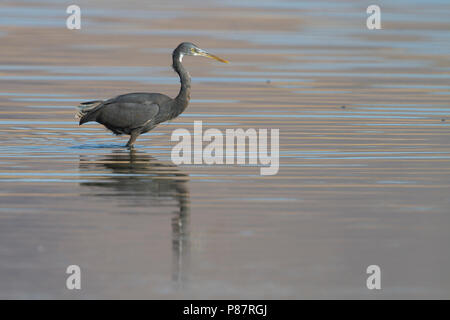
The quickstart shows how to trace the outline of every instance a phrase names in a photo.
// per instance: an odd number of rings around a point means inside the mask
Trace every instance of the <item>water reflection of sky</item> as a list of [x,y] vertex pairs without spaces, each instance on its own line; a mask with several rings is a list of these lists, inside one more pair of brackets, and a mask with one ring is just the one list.
[[[379,35],[394,35],[398,36],[411,35],[419,38],[415,41],[401,41],[401,36],[391,41],[371,38],[359,39],[355,42],[354,35],[369,35],[370,31],[365,28],[366,11],[366,4],[350,1],[317,1],[305,3],[298,1],[242,1],[228,0],[215,2],[219,6],[253,8],[269,10],[278,15],[287,14],[294,16],[311,17],[327,15],[328,22],[308,24],[297,31],[288,32],[284,31],[271,31],[265,30],[260,32],[236,30],[231,30],[167,29],[156,29],[143,30],[131,27],[121,28],[108,22],[98,22],[96,18],[132,16],[136,19],[149,20],[151,26],[151,19],[172,19],[177,17],[181,14],[179,10],[172,10],[171,5],[161,9],[161,4],[154,7],[146,6],[141,10],[101,8],[90,6],[88,2],[81,2],[83,18],[83,24],[88,32],[101,33],[128,34],[126,33],[173,36],[194,36],[203,35],[226,39],[247,41],[265,45],[282,45],[313,46],[317,45],[338,46],[357,45],[361,47],[389,47],[420,50],[420,52],[445,52],[449,50],[450,42],[450,35],[444,24],[440,30],[436,28],[426,29],[421,28],[424,23],[446,23],[450,14],[450,6],[447,1],[436,0],[432,1],[427,1],[425,6],[421,1],[380,1],[376,2],[382,9],[382,23],[399,22],[411,22],[406,29],[385,28]],[[4,6],[0,7],[0,25],[11,26],[57,27],[65,25],[64,8],[58,9],[53,6],[32,6],[16,7]],[[188,1],[186,5],[200,6],[199,1]],[[22,1],[29,4],[42,3],[42,1]],[[255,15],[262,14],[259,10]],[[416,14],[419,9],[420,15]]]
[[[448,235],[448,134],[450,110],[447,99],[449,38],[447,1],[381,1],[383,30],[370,32],[365,28],[366,4],[359,1],[259,1],[216,0],[216,7],[249,9],[229,11],[239,17],[262,18],[271,15],[296,21],[299,25],[267,26],[266,30],[231,23],[204,31],[190,19],[186,28],[153,23],[155,17],[169,23],[173,17],[201,18],[205,11],[183,10],[168,1],[131,1],[143,6],[135,11],[128,1],[77,1],[83,10],[83,32],[94,43],[53,43],[56,60],[42,59],[38,64],[24,55],[0,61],[0,139],[0,181],[2,188],[1,242],[9,245],[1,252],[0,277],[13,283],[20,298],[30,289],[42,298],[53,278],[38,270],[50,270],[55,262],[88,250],[94,258],[106,253],[108,260],[98,262],[104,283],[118,283],[122,291],[131,278],[108,278],[116,264],[124,268],[135,283],[144,283],[147,295],[166,298],[168,279],[164,271],[173,267],[173,280],[180,283],[191,251],[194,264],[191,285],[199,286],[200,297],[222,297],[224,287],[239,297],[257,296],[265,292],[273,298],[311,296],[316,291],[328,292],[330,297],[346,297],[341,288],[354,297],[360,297],[361,282],[352,283],[354,267],[375,257],[398,278],[405,272],[403,262],[413,262],[433,277],[427,284],[400,285],[382,290],[385,295],[413,295],[419,291],[447,297],[449,286],[445,272],[450,264],[448,258],[434,253],[445,252]],[[179,82],[169,66],[150,60],[153,53],[168,59],[170,42],[142,45],[143,39],[171,39],[203,37],[215,54],[237,58],[229,65],[189,66],[195,87],[190,106],[176,121],[161,126],[138,139],[136,157],[122,148],[126,140],[113,136],[96,123],[78,127],[71,109],[80,101],[107,97],[140,84],[159,84],[157,91],[164,92]],[[222,129],[242,127],[280,128],[280,170],[277,176],[262,178],[256,165],[229,166],[188,165],[178,168],[171,166],[169,137],[174,128],[192,129],[193,120],[203,120],[203,125]],[[0,35],[7,39],[17,31],[39,32],[49,27],[65,28],[65,5],[59,0],[16,0],[22,7],[1,4]],[[97,66],[103,50],[128,49],[119,39],[135,35],[126,54]],[[150,58],[127,67],[135,46]],[[153,275],[158,281],[143,282],[129,266],[144,268],[143,276]],[[187,200],[192,199],[192,232],[187,226]],[[36,239],[51,251],[34,257]],[[87,59],[73,60],[65,53],[75,48]],[[184,6],[205,7],[205,1],[183,1]],[[23,280],[31,270],[37,270],[30,282]],[[226,15],[226,10],[210,10],[208,14]],[[45,283],[43,287],[34,286],[39,278]],[[145,90],[156,91],[153,85],[144,85]],[[13,268],[21,277],[9,277]],[[351,276],[340,273],[352,270]]]

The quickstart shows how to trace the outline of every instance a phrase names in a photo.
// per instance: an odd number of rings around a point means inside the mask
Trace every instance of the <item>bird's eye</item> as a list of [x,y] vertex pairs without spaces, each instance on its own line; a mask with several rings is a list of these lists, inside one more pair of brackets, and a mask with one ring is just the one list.
[[192,48],[190,49],[191,53],[196,53],[196,52],[195,48]]

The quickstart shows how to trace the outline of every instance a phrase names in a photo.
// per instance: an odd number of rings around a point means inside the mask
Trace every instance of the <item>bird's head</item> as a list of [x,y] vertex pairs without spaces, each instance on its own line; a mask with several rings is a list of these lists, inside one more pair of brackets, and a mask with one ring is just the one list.
[[181,63],[181,61],[184,55],[189,56],[202,56],[206,57],[225,63],[229,63],[228,61],[211,54],[195,45],[193,43],[187,42],[182,42],[174,51],[174,56],[177,55]]

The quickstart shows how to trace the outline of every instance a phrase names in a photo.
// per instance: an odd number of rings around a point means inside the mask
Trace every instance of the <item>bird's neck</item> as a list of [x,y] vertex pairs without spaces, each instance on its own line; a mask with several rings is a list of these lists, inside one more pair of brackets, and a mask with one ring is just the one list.
[[180,53],[174,52],[173,55],[173,68],[180,78],[181,87],[178,95],[174,100],[174,107],[172,116],[173,118],[177,116],[183,112],[187,107],[190,99],[191,81],[189,74],[183,66],[181,62],[182,56]]

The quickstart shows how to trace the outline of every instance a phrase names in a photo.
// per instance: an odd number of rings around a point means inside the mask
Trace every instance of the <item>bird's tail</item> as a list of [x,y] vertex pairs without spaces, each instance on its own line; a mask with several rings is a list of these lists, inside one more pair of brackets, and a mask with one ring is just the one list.
[[92,113],[96,108],[102,105],[103,101],[101,100],[98,100],[94,101],[90,101],[81,103],[77,108],[77,113],[75,114],[75,118],[80,120],[80,124],[81,124],[91,120],[87,119],[88,115]]

